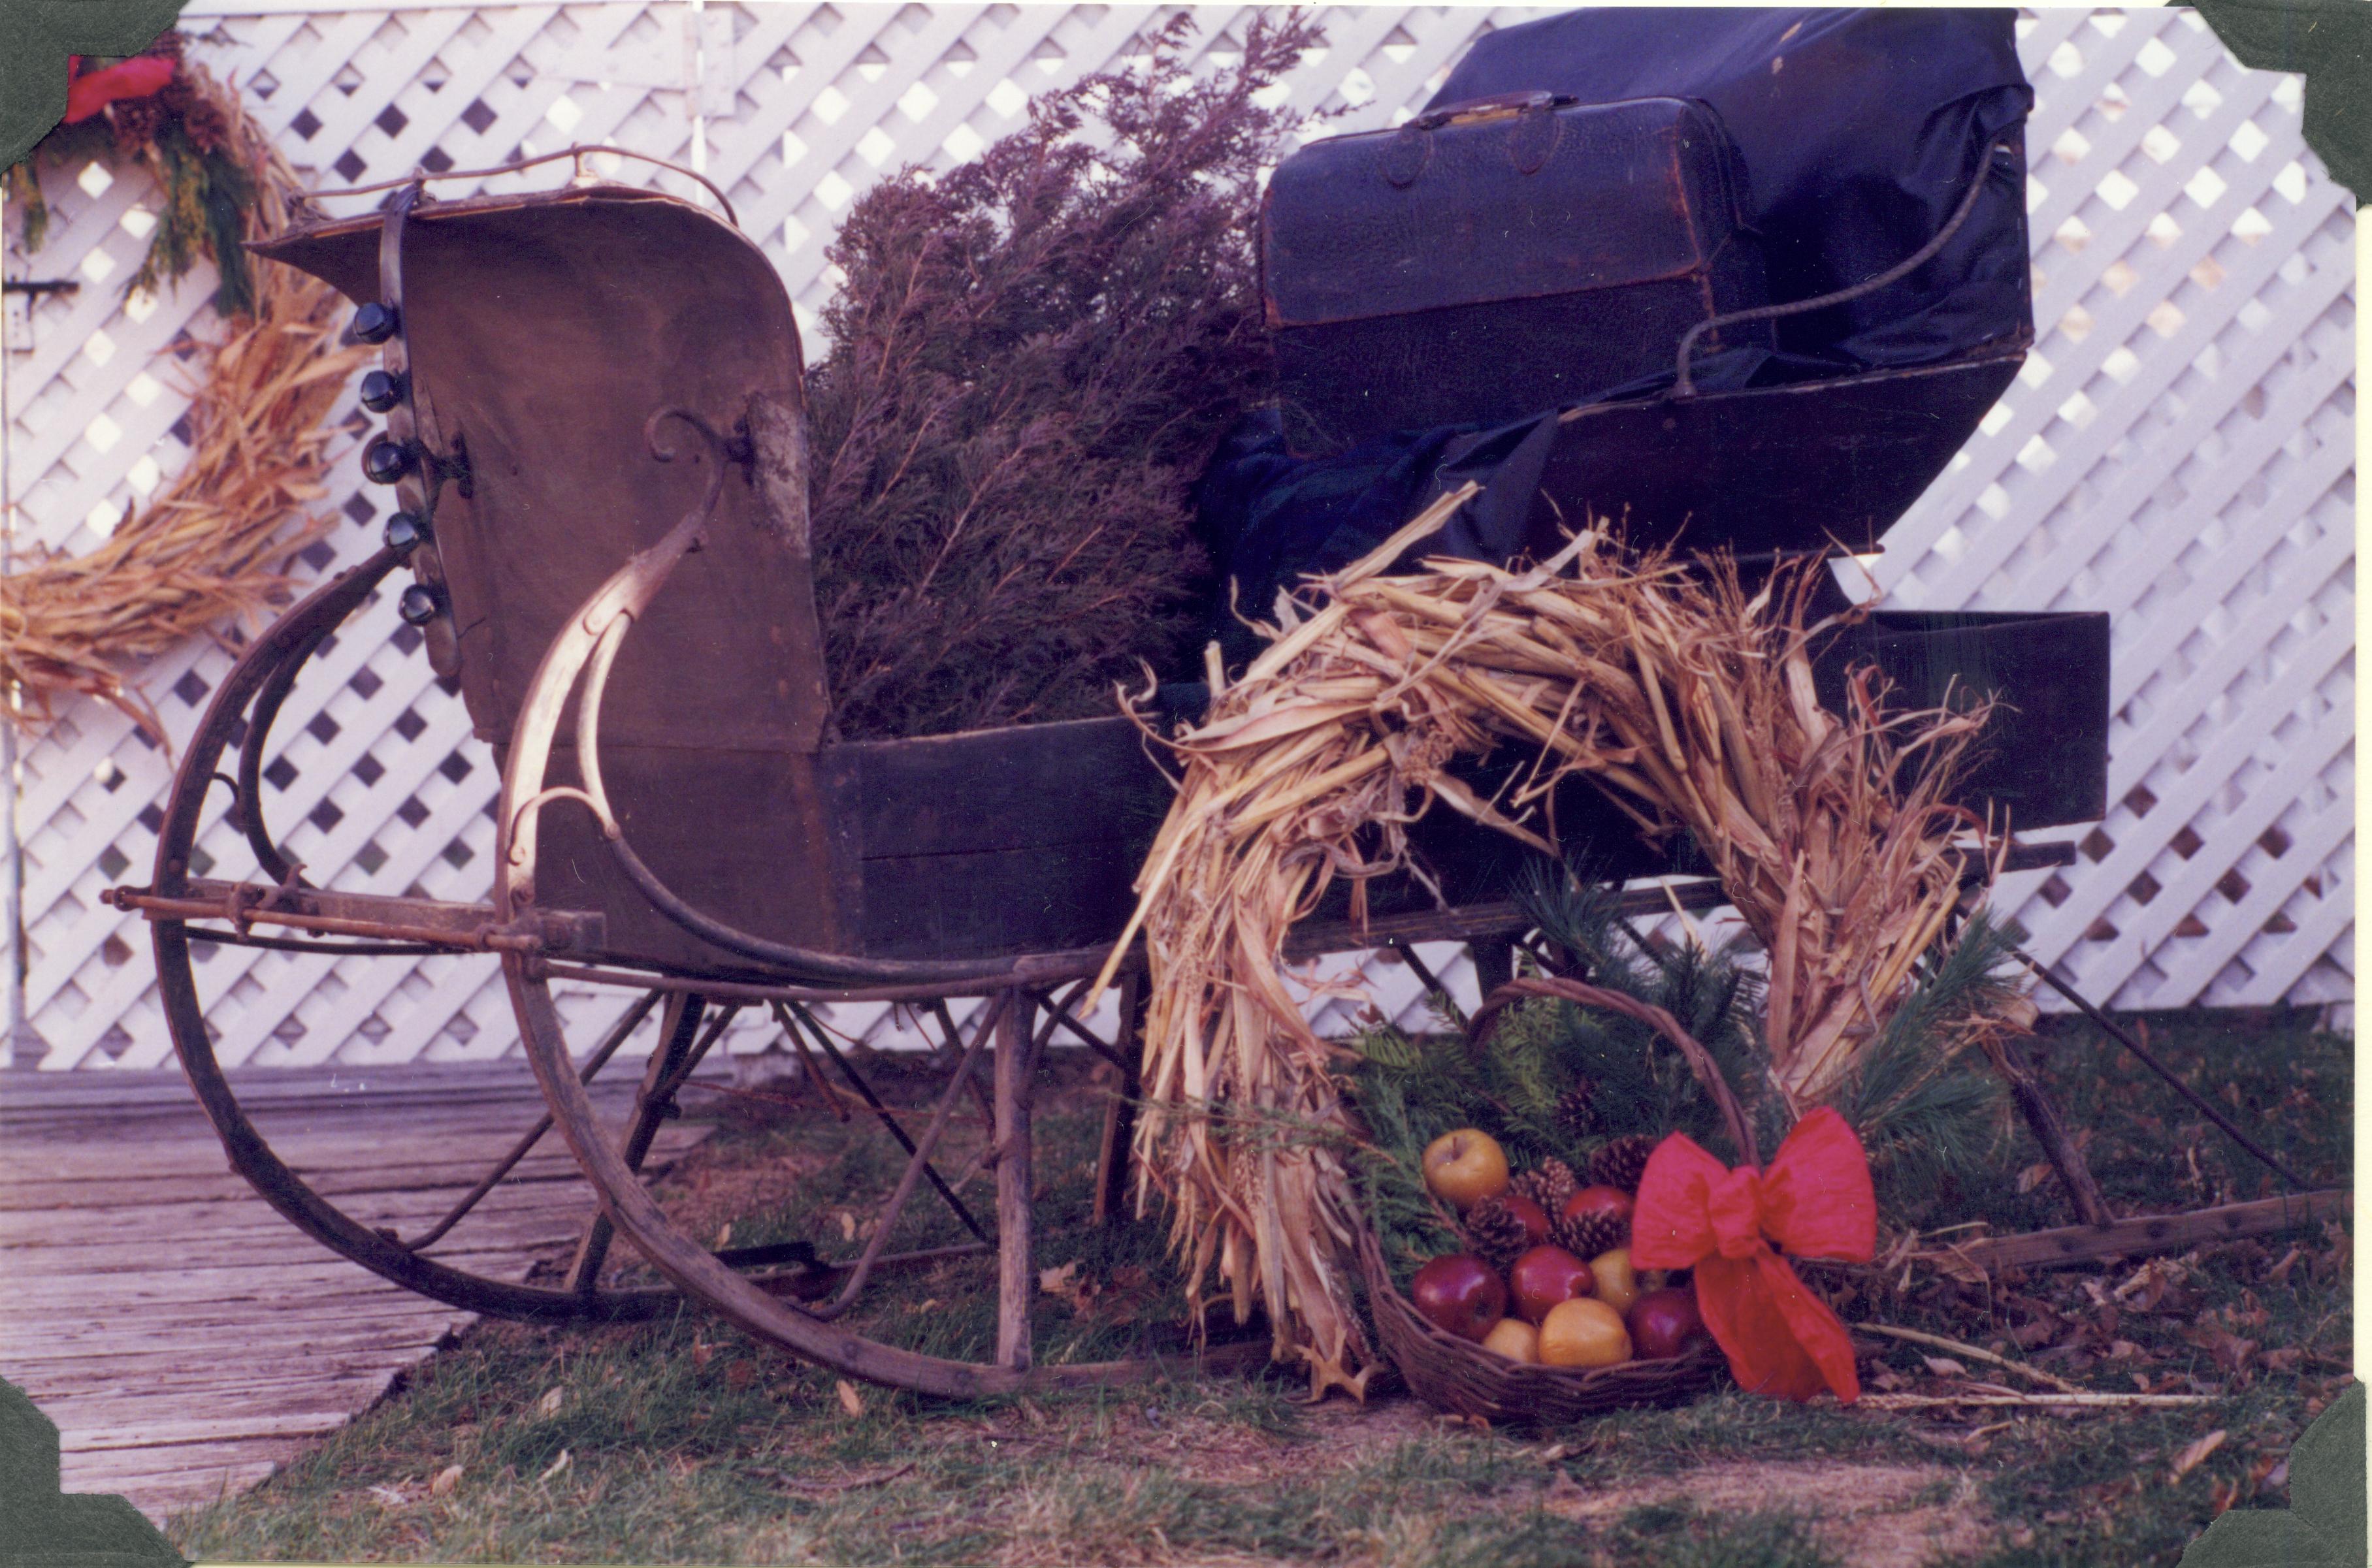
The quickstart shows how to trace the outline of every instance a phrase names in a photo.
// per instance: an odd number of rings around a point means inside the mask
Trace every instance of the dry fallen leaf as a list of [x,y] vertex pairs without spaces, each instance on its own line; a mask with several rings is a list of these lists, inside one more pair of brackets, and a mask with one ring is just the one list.
[[401,1487],[385,1485],[374,1485],[367,1488],[368,1493],[384,1505],[390,1507],[401,1507],[409,1502],[409,1496]]
[[430,1484],[430,1495],[440,1497],[448,1495],[456,1488],[463,1474],[462,1467],[458,1464],[448,1466],[437,1473]]
[[696,1338],[692,1350],[692,1358],[696,1370],[704,1369],[714,1355],[714,1347],[703,1340]]
[[1076,1260],[1055,1268],[1040,1271],[1039,1283],[1041,1293],[1053,1295],[1064,1301],[1075,1314],[1083,1314],[1088,1310],[1096,1292],[1094,1285],[1078,1280],[1079,1266]]
[[729,1221],[721,1226],[715,1239],[715,1246],[718,1250],[729,1246],[733,1226]]
[[554,1416],[561,1411],[564,1398],[564,1387],[554,1386],[546,1391],[539,1400],[537,1409],[540,1415],[545,1417]]
[[549,1481],[570,1467],[571,1452],[567,1449],[564,1448],[550,1467],[541,1473],[538,1478],[539,1482]]
[[860,1417],[865,1413],[866,1406],[860,1392],[853,1383],[845,1379],[838,1379],[834,1385],[839,1401],[844,1411],[852,1417]]
[[1968,1370],[1964,1365],[1949,1357],[1929,1356],[1923,1355],[1921,1358],[1931,1372],[1941,1376],[1968,1376]]
[[2176,1458],[2169,1478],[2170,1482],[2179,1481],[2201,1463],[2226,1441],[2227,1434],[2224,1429],[2216,1429],[2190,1444]]

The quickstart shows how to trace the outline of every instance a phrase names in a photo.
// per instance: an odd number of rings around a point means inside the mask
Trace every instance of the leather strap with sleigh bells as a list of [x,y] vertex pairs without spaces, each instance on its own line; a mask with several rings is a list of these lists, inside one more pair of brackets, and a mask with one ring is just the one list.
[[383,539],[388,547],[411,563],[416,582],[399,598],[400,618],[422,632],[431,668],[448,679],[460,670],[458,635],[440,556],[435,543],[434,518],[439,494],[448,480],[466,496],[471,493],[466,454],[459,449],[449,455],[435,450],[435,418],[425,392],[414,380],[403,296],[402,243],[407,217],[424,195],[423,183],[404,185],[387,204],[382,223],[380,250],[380,299],[356,310],[354,336],[381,349],[382,366],[365,377],[360,391],[364,408],[387,418],[386,433],[367,444],[361,461],[367,480],[394,487],[398,509],[389,520]]

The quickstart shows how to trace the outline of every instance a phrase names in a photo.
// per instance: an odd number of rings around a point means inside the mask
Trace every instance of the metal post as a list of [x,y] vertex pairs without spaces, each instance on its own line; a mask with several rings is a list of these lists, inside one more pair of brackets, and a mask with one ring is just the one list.
[[1126,1214],[1129,1155],[1134,1139],[1136,1102],[1141,1092],[1139,1067],[1142,1051],[1143,977],[1134,970],[1123,975],[1119,992],[1119,1080],[1107,1108],[1101,1136],[1092,1223],[1099,1226],[1116,1223]]
[[[630,1119],[622,1156],[627,1169],[639,1172],[672,1093],[668,1082],[692,1050],[703,1009],[703,998],[681,993],[669,997],[663,1017],[659,1041],[651,1057]],[[567,1275],[567,1288],[587,1295],[595,1291],[615,1231],[608,1214],[597,1212],[582,1235]]]
[[1032,1179],[1029,1074],[1034,1003],[1024,992],[1009,991],[998,1022],[994,1067],[994,1096],[999,1250],[998,1330],[996,1354],[998,1365],[1021,1371],[1032,1365],[1031,1310],[1037,1286],[1031,1228]]

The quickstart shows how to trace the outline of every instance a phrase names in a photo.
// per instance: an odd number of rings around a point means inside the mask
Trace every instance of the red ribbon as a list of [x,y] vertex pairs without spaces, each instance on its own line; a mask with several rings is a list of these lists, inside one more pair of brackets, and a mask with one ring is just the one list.
[[163,88],[175,75],[175,61],[158,55],[140,55],[85,75],[80,72],[81,57],[69,57],[69,97],[63,122],[73,123],[90,118],[113,100],[151,96]]
[[1808,1114],[1791,1130],[1766,1169],[1729,1168],[1683,1134],[1669,1135],[1653,1152],[1640,1181],[1633,1224],[1632,1260],[1636,1268],[1692,1269],[1699,1311],[1742,1388],[1780,1398],[1807,1401],[1826,1387],[1847,1403],[1859,1394],[1854,1354],[1844,1327],[1829,1307],[1808,1292],[1776,1249],[1799,1256],[1866,1262],[1873,1255],[1876,1239],[1875,1202],[1865,1152],[1855,1133],[1838,1113],[1825,1106]]

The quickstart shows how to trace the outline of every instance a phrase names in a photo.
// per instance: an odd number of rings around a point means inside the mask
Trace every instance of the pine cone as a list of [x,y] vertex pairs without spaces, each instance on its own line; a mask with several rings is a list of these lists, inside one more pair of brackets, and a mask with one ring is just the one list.
[[1561,1212],[1564,1204],[1579,1185],[1572,1170],[1563,1161],[1552,1156],[1536,1168],[1522,1173],[1512,1179],[1509,1190],[1536,1202],[1545,1213],[1553,1217]]
[[193,146],[202,154],[214,151],[228,140],[231,127],[227,117],[219,106],[203,98],[193,99],[183,112],[181,119],[182,127]]
[[1557,1123],[1572,1135],[1578,1138],[1590,1136],[1599,1129],[1600,1118],[1592,1101],[1595,1086],[1585,1079],[1560,1096],[1554,1106],[1553,1114]]
[[1647,1136],[1634,1134],[1613,1139],[1598,1151],[1589,1161],[1589,1173],[1592,1183],[1610,1186],[1635,1196],[1643,1172],[1658,1140]]
[[167,119],[165,109],[153,95],[117,100],[108,106],[107,113],[110,125],[119,154],[128,157],[145,150],[156,139]]
[[1587,1261],[1628,1243],[1626,1224],[1603,1212],[1571,1216],[1561,1216],[1552,1221],[1550,1237],[1552,1243]]
[[1502,1272],[1531,1245],[1526,1223],[1499,1197],[1482,1201],[1466,1214],[1463,1228],[1467,1249]]

